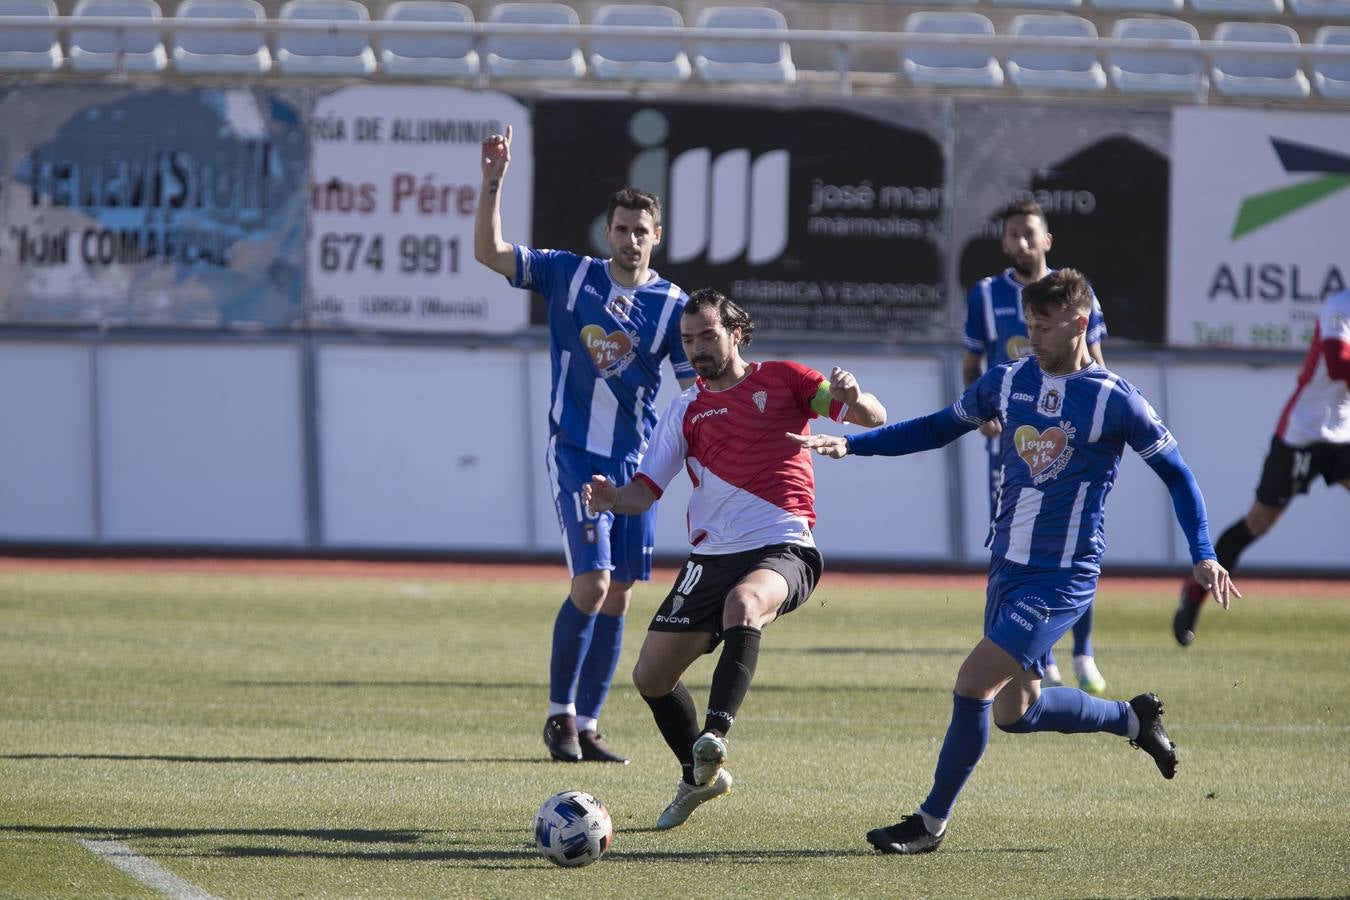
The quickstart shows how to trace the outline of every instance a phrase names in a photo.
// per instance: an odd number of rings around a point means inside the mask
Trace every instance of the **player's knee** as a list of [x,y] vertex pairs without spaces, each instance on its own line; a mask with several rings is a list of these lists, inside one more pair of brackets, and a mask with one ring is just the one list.
[[632,595],[632,581],[623,583],[611,583],[606,592],[601,609],[602,614],[613,616],[625,616],[630,606]]
[[661,673],[639,659],[632,670],[632,680],[639,693],[646,697],[662,697],[668,695],[674,688],[674,683],[665,678],[661,677]]
[[600,570],[581,574],[573,577],[570,593],[571,600],[580,611],[588,615],[599,611],[604,603],[609,592],[610,575],[608,571]]
[[762,627],[776,607],[773,600],[757,589],[742,585],[734,588],[727,596],[723,609],[723,627]]

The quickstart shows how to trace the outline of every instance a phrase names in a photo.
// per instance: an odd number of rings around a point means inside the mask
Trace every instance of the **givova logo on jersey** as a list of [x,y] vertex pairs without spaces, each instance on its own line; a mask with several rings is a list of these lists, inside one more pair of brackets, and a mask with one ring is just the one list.
[[[790,153],[785,149],[773,150],[752,158],[749,149],[734,148],[715,151],[708,147],[687,149],[672,160],[664,144],[670,128],[666,117],[655,109],[642,109],[629,119],[629,136],[641,149],[633,158],[628,170],[628,183],[656,194],[663,202],[663,245],[666,258],[674,265],[702,258],[709,264],[725,264],[740,260],[752,266],[776,261],[787,248]],[[610,252],[603,233],[606,223],[602,214],[592,225],[591,240],[598,253]]]

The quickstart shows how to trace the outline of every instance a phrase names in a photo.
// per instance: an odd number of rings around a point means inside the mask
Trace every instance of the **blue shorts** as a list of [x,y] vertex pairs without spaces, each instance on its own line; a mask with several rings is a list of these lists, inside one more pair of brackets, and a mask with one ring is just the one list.
[[656,504],[640,515],[591,514],[581,501],[581,489],[596,474],[603,475],[619,485],[629,483],[638,468],[636,463],[602,457],[552,439],[546,452],[547,470],[562,533],[568,565],[573,576],[596,570],[611,570],[614,581],[625,582],[650,579],[655,530]]
[[1024,670],[1034,670],[1042,677],[1052,647],[1092,605],[1098,574],[1070,569],[1047,569],[1027,567],[996,556],[991,558],[986,604],[984,634],[994,643],[1018,660]]

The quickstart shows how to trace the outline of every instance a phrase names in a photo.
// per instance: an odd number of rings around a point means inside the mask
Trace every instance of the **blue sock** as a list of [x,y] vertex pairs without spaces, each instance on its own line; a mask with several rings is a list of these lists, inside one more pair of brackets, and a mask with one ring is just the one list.
[[581,665],[577,686],[576,703],[578,716],[597,719],[610,688],[620,657],[625,617],[597,614],[594,618],[593,632],[589,649]]
[[1078,689],[1066,686],[1043,689],[1038,699],[1018,721],[1006,726],[1000,725],[1001,730],[1012,733],[1027,733],[1049,731],[1064,733],[1094,733],[1104,731],[1124,736],[1127,732],[1129,718],[1128,705],[1123,701],[1098,699]]
[[1075,656],[1094,656],[1091,639],[1093,620],[1093,604],[1089,602],[1082,615],[1072,626],[1073,644],[1073,652]]
[[596,614],[587,615],[581,612],[569,598],[564,600],[554,624],[550,665],[550,702],[564,704],[574,703],[576,686],[582,662],[591,642]]
[[970,776],[987,746],[989,735],[989,712],[993,701],[964,697],[954,693],[953,714],[938,758],[932,790],[920,807],[922,812],[939,819],[949,818],[957,796]]

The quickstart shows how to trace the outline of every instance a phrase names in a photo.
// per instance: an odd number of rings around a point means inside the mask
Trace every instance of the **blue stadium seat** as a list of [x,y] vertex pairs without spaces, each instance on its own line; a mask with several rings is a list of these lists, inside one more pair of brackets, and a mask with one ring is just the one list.
[[[380,43],[380,57],[383,71],[391,76],[474,77],[479,73],[479,57],[474,49],[472,35],[432,35],[400,34],[382,36]],[[471,24],[474,20],[472,11],[464,4],[450,0],[397,0],[386,8],[383,17],[384,21]]]
[[[1222,96],[1260,98],[1306,98],[1310,92],[1309,83],[1296,58],[1254,57],[1237,57],[1214,53],[1210,84]],[[1274,23],[1242,22],[1222,22],[1215,28],[1215,41],[1268,43],[1298,47],[1300,43],[1297,33],[1290,26]]]
[[[1314,85],[1321,96],[1330,99],[1345,100],[1350,98],[1350,59],[1346,60],[1314,60],[1312,65]],[[1317,31],[1314,41],[1315,46],[1333,46],[1350,50],[1350,26],[1324,26]]]
[[[485,66],[495,79],[517,79],[574,80],[585,74],[585,62],[577,37],[540,35],[526,36],[496,36],[488,39],[485,46]],[[533,3],[500,3],[490,11],[488,22],[530,24],[546,27],[573,26],[581,24],[574,7],[563,3],[545,2]]]
[[[1124,93],[1202,97],[1207,93],[1208,80],[1200,53],[1186,54],[1157,50],[1141,49],[1112,51],[1108,55],[1108,72],[1110,81],[1116,89]],[[1178,19],[1160,18],[1125,18],[1117,20],[1112,27],[1111,38],[1139,40],[1144,48],[1160,41],[1199,42],[1198,30],[1190,23]]]
[[[375,56],[365,36],[316,31],[304,33],[281,33],[276,40],[276,61],[281,71],[287,74],[338,76],[349,75],[369,75],[376,70]],[[356,0],[289,0],[281,8],[278,18],[283,21],[367,22],[369,18],[366,6]]]
[[29,30],[7,29],[3,24],[4,17],[13,16],[53,18],[58,12],[53,0],[0,0],[0,70],[15,71],[49,71],[59,69],[63,61],[63,57],[56,29],[46,30]]
[[[691,74],[691,63],[678,41],[669,39],[645,40],[630,38],[593,38],[590,44],[592,54],[590,60],[591,70],[596,77],[604,80],[683,81]],[[683,18],[677,10],[665,6],[636,3],[622,3],[602,6],[597,10],[592,22],[596,26],[656,27],[683,27]]]
[[[702,80],[712,82],[750,82],[792,84],[796,82],[796,69],[787,43],[723,43],[701,42],[695,47],[694,68]],[[698,27],[767,30],[786,30],[787,24],[782,12],[766,7],[745,6],[741,7],[707,7],[702,10],[695,23]]]
[[993,7],[1013,7],[1021,9],[1036,8],[1066,10],[1075,10],[1081,8],[1084,0],[991,0]]
[[[922,47],[905,50],[902,54],[901,69],[914,85],[952,87],[1000,87],[1003,83],[1003,71],[990,51],[955,47]],[[963,11],[921,11],[907,16],[904,31],[925,34],[994,35],[994,26],[988,18],[978,13]]]
[[[1053,50],[1043,49],[1017,49],[1009,52],[1006,64],[1008,79],[1019,89],[1095,92],[1103,90],[1108,80],[1095,51],[1074,49]],[[1098,33],[1092,22],[1078,15],[1052,14],[1019,14],[1010,23],[1009,34],[1016,36],[1039,37],[1073,37],[1097,39]]]
[[[190,73],[263,73],[271,68],[271,56],[266,44],[266,34],[261,31],[194,31],[175,31],[173,51],[174,64],[177,70]],[[183,0],[175,11],[174,20],[203,19],[234,19],[259,23],[267,18],[264,9],[256,0]]]
[[[126,72],[158,72],[166,67],[167,55],[159,34],[151,31],[124,32],[120,34],[109,28],[94,29],[72,29],[70,41],[70,63],[72,71],[93,73]],[[161,19],[160,7],[154,0],[79,0],[71,13],[76,17],[123,17],[131,19]]]

